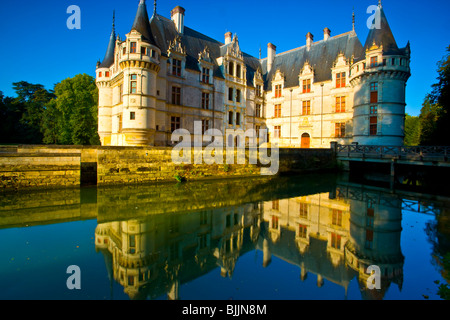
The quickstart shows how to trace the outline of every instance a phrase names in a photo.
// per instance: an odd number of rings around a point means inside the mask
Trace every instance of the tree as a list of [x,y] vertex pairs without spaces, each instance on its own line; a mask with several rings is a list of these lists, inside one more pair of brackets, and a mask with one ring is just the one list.
[[1,94],[0,112],[1,116],[0,142],[5,143],[42,143],[42,135],[40,131],[43,112],[46,104],[53,98],[53,94],[45,89],[41,84],[32,84],[24,81],[13,83],[13,88],[18,96],[14,98],[6,97]]
[[415,146],[419,145],[420,141],[420,121],[419,117],[406,114],[405,119],[405,135],[404,144],[407,146]]
[[79,74],[72,78],[68,78],[55,85],[54,90],[56,98],[49,104],[44,113],[43,131],[44,135],[44,143],[90,145],[97,145],[101,143],[97,132],[97,112],[98,90],[96,86],[94,77],[84,74]]
[[438,62],[438,72],[437,83],[432,85],[432,92],[426,96],[420,116],[420,143],[424,145],[450,145],[450,45],[447,49],[447,53],[442,60]]

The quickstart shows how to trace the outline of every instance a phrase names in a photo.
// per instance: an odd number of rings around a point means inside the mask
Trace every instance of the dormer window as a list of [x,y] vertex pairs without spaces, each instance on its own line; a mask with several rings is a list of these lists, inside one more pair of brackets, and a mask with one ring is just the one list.
[[105,72],[105,77],[109,77],[110,76],[110,72],[108,71]]
[[234,74],[234,66],[233,62],[230,62],[228,66],[228,71],[229,75],[233,76]]
[[236,102],[240,103],[241,101],[241,92],[238,88],[236,91]]
[[336,76],[336,88],[344,88],[346,85],[346,73],[344,72],[340,73],[337,73]]
[[181,60],[177,59],[172,59],[172,75],[179,76],[181,76]]
[[256,85],[256,96],[258,97],[262,97],[262,86],[260,85]]
[[239,78],[241,77],[241,65],[237,64],[236,67],[236,77]]
[[376,67],[378,64],[378,57],[371,57],[370,60],[370,67]]
[[303,93],[310,93],[311,91],[311,79],[305,79],[307,80],[303,80]]
[[135,42],[131,42],[130,47],[130,53],[136,53],[137,51],[137,43]]
[[202,67],[202,82],[207,84],[208,83],[210,82],[210,69],[208,68]]
[[275,98],[278,98],[282,96],[282,86],[280,85],[275,85]]
[[127,54],[126,53],[126,47],[123,47],[123,55]]

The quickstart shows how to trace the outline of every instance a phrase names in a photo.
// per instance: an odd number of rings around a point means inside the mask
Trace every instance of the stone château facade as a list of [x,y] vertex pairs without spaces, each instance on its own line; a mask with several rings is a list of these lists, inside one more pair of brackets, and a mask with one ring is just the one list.
[[260,59],[241,52],[237,35],[227,32],[223,43],[208,37],[184,25],[185,9],[177,5],[171,12],[170,20],[154,12],[149,19],[145,0],[141,0],[130,32],[122,39],[112,30],[106,54],[102,62],[97,63],[96,82],[99,89],[98,130],[102,145],[130,146],[143,145],[172,146],[171,135],[175,129],[183,128],[194,134],[194,121],[200,121],[202,134],[209,129],[217,129],[224,133],[228,129],[256,129],[267,129],[267,139],[283,147],[322,148],[334,141],[343,144],[356,143],[372,145],[402,145],[404,136],[405,98],[406,83],[410,75],[410,46],[398,48],[380,2],[375,16],[374,27],[370,31],[363,47],[355,32],[355,22],[349,32],[335,36],[325,27],[322,41],[315,41],[311,32],[306,35],[306,45],[283,53],[277,53],[275,44],[268,43],[266,59]]

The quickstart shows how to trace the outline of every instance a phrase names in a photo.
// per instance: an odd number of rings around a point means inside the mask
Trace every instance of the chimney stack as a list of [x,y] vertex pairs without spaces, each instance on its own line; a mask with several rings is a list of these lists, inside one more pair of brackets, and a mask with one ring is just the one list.
[[309,50],[313,42],[313,36],[309,31],[306,36],[306,42],[307,50]]
[[174,23],[178,33],[184,34],[184,20],[185,10],[184,8],[180,6],[176,6],[171,12],[171,19]]
[[275,58],[276,52],[276,47],[274,44],[270,43],[268,43],[267,48],[268,46],[267,57],[267,72],[270,72],[271,69]]
[[325,28],[324,31],[324,41],[326,41],[330,38],[331,32],[332,31],[328,28]]
[[232,39],[232,33],[230,32],[226,32],[225,35],[225,45],[231,43]]

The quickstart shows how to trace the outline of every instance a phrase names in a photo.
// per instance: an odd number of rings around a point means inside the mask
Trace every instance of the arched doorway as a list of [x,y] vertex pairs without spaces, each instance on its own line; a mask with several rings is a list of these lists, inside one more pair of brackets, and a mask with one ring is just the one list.
[[310,135],[308,133],[304,133],[303,135],[302,133],[301,140],[301,148],[310,148]]

